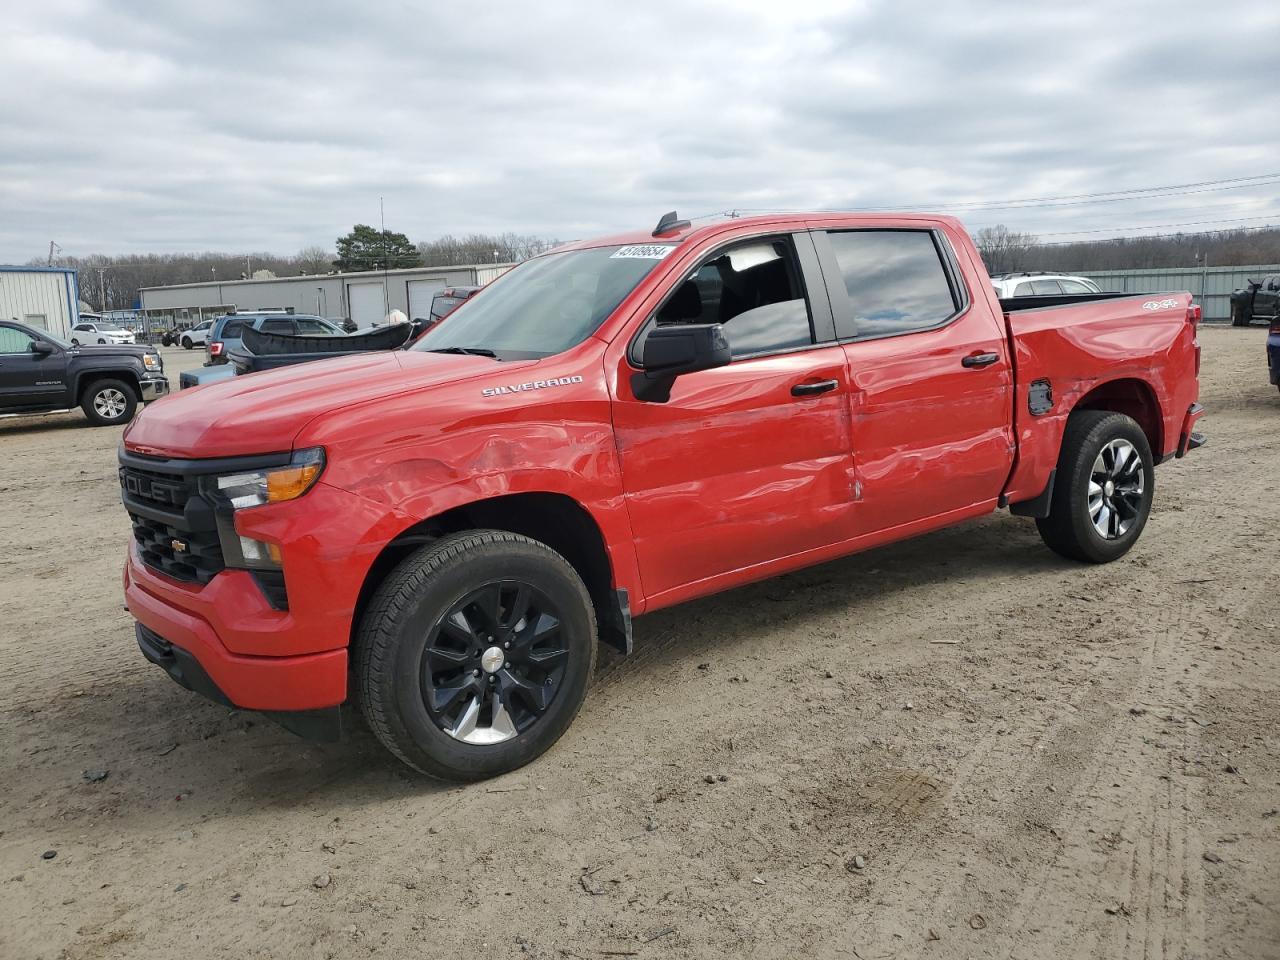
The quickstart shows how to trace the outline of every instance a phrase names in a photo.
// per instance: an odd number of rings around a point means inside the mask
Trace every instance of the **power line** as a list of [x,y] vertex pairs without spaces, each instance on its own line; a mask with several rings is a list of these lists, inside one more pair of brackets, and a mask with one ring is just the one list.
[[[1159,234],[1141,234],[1125,236],[1091,239],[1039,242],[1032,246],[1071,246],[1098,243],[1113,243],[1134,240],[1161,239],[1198,237],[1210,234],[1228,232],[1224,230],[1207,230],[1188,234],[1183,232]],[[1280,222],[1250,227],[1242,227],[1229,231],[1233,233],[1241,233],[1260,232],[1270,230],[1280,230]]]
[[1093,229],[1041,234],[1038,236],[1072,236],[1089,234],[1106,233],[1118,229],[1123,231],[1132,230],[1163,229],[1184,226],[1200,226],[1214,224],[1230,224],[1272,219],[1277,215],[1273,213],[1263,216],[1214,220],[1192,221],[1159,224]]
[[[850,208],[822,208],[814,212],[876,212],[916,210],[991,210],[1029,208],[1051,206],[1076,206],[1215,192],[1276,184],[1280,183],[1280,172],[1251,176],[1072,195],[979,201],[897,202],[891,204]],[[739,208],[717,211],[690,218],[698,219],[747,213],[763,214],[784,212],[784,208]]]

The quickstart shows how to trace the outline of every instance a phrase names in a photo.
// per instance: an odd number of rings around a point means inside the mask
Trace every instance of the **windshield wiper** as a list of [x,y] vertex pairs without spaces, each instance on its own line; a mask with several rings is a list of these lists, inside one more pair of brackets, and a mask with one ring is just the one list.
[[497,359],[497,355],[494,351],[478,347],[470,347],[452,346],[454,347],[440,348],[425,351],[429,352],[457,354],[481,356]]

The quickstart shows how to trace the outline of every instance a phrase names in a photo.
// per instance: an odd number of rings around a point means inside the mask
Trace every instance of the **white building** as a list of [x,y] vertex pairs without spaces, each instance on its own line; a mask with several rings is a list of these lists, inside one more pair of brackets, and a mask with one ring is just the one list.
[[204,319],[236,310],[284,309],[301,314],[312,314],[332,319],[353,319],[360,327],[382,322],[391,310],[400,310],[411,319],[428,316],[433,293],[448,286],[482,286],[511,268],[512,264],[482,264],[259,279],[214,281],[140,289],[141,310],[149,323],[164,326],[188,327]]
[[78,303],[79,297],[77,274],[75,269],[56,267],[12,266],[0,266],[0,318],[12,319],[66,338],[79,317]]

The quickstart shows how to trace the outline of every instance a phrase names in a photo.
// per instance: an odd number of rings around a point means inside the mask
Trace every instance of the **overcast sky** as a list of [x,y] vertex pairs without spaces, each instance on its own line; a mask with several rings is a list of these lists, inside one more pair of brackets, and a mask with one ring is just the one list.
[[[692,216],[730,209],[916,207],[1073,195],[1280,173],[1280,2],[1077,0],[1045,4],[985,2],[643,2],[514,3],[142,2],[45,1],[5,4],[0,53],[0,262],[26,262],[55,240],[68,255],[203,250],[291,252],[332,241],[358,221],[377,225],[382,195],[388,226],[421,241],[449,233],[510,230],[568,240],[649,224],[670,208]],[[958,211],[972,228],[999,222],[1053,239],[1114,235],[1139,225],[1237,221],[1244,227],[1280,222],[1280,176],[1267,183],[1122,202]]]

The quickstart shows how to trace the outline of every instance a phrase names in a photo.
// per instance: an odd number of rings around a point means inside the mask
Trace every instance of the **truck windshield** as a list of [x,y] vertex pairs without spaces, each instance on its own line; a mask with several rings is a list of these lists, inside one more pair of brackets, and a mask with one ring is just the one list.
[[523,263],[494,282],[493,286],[468,300],[418,340],[411,350],[430,352],[483,352],[501,360],[534,359],[555,355],[573,347],[592,334],[651,270],[674,248],[670,245],[612,246],[549,254]]

